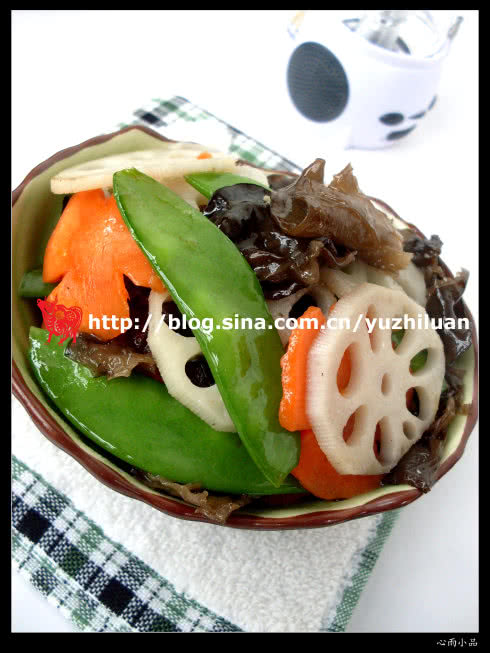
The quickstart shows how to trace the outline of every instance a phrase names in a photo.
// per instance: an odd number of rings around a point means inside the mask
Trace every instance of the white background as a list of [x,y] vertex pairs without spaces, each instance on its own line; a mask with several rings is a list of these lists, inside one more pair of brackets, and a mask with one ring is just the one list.
[[[133,110],[154,99],[182,95],[274,147],[304,165],[318,156],[343,163],[351,161],[364,191],[381,198],[428,234],[439,233],[444,243],[444,259],[454,270],[464,266],[471,271],[466,300],[477,318],[478,32],[478,12],[458,10],[465,19],[444,67],[436,105],[412,134],[389,150],[330,152],[320,138],[304,144],[304,151],[293,153],[288,145],[288,133],[295,125],[281,123],[281,103],[287,101],[285,95],[267,93],[269,80],[283,77],[286,63],[279,54],[290,12],[222,11],[15,11],[12,15],[12,115],[12,188],[16,187],[33,167],[58,150],[85,140],[128,119]],[[347,632],[474,631],[478,629],[477,467],[478,429],[474,431],[464,457],[425,498],[403,509],[356,608]],[[71,632],[73,627],[14,572],[13,577],[13,630],[27,632]]]

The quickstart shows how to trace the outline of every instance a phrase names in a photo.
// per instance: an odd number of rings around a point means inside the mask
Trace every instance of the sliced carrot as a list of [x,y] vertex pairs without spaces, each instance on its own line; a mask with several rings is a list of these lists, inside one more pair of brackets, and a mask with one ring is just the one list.
[[[281,425],[288,430],[301,430],[301,448],[299,464],[291,472],[309,492],[318,497],[329,500],[345,498],[349,498],[379,487],[382,475],[341,475],[335,470],[319,446],[315,435],[311,428],[306,412],[306,392],[307,358],[312,345],[321,328],[326,322],[322,312],[317,307],[310,307],[300,319],[317,317],[318,329],[301,328],[301,324],[292,332],[288,345],[288,350],[281,360],[283,391],[283,398],[281,402],[279,417]],[[337,373],[337,385],[341,392],[347,387],[351,374],[351,361],[349,351],[345,351]],[[355,414],[352,414],[344,428],[343,436],[346,441],[352,434],[355,424]],[[374,436],[373,449],[377,455],[381,432],[378,425]]]
[[207,159],[212,158],[212,154],[208,152],[201,152],[197,157],[197,159]]
[[[306,412],[307,361],[309,352],[314,341],[326,321],[325,317],[320,309],[312,306],[302,315],[297,328],[293,330],[289,339],[287,351],[281,359],[283,395],[279,410],[279,420],[282,427],[291,431],[311,428]],[[316,329],[313,322],[305,322],[316,318]]]
[[336,471],[320,448],[312,430],[303,430],[301,434],[301,447],[299,464],[291,472],[309,492],[318,497],[326,500],[347,499],[374,489],[380,486],[382,475],[341,475]]
[[[114,196],[106,197],[101,189],[76,193],[71,197],[48,243],[44,257],[43,278],[44,282],[59,283],[49,295],[48,300],[67,307],[78,306],[83,310],[80,331],[93,334],[105,341],[120,335],[120,318],[129,318],[128,295],[122,275],[126,276],[135,284],[163,293],[164,287],[161,281],[131,235],[120,214]],[[89,314],[100,320],[100,327],[89,328]],[[107,316],[110,329],[103,329],[102,316]],[[119,319],[115,327],[111,325],[112,315]]]
[[[289,339],[287,353],[281,358],[283,394],[279,412],[279,420],[283,428],[293,431],[312,428],[306,412],[306,384],[308,355],[312,345],[322,326],[326,324],[326,318],[318,307],[309,307],[300,319],[298,327],[294,329]],[[340,392],[348,385],[351,373],[351,366],[349,352],[345,351],[337,375],[337,381]],[[308,328],[307,321],[302,328],[302,320],[313,319],[317,320],[317,328]],[[330,312],[335,304],[330,308]]]

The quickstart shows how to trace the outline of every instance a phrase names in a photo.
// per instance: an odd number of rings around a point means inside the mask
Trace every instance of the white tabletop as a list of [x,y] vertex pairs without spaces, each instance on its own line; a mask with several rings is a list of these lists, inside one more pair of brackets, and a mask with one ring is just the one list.
[[[15,11],[12,15],[13,44],[12,91],[12,187],[16,186],[35,165],[62,148],[81,142],[127,119],[133,110],[153,99],[180,95],[208,109],[287,156],[294,156],[287,144],[287,131],[295,126],[281,124],[281,103],[287,98],[267,96],[267,78],[284,74],[286,63],[277,54],[290,12],[98,11]],[[439,233],[444,243],[443,258],[454,270],[465,266],[471,273],[465,299],[477,318],[478,66],[478,13],[461,9],[464,21],[443,69],[436,106],[410,137],[388,150],[333,152],[323,150],[320,141],[305,143],[303,152],[293,152],[299,163],[306,164],[318,156],[352,162],[364,191],[383,199],[428,234]],[[396,526],[384,548],[347,628],[347,632],[475,632],[478,628],[478,480],[477,476],[478,432],[476,428],[461,461],[427,496],[402,510]],[[70,632],[75,629],[16,573],[12,574],[13,630],[17,632]],[[239,94],[229,81],[240,77],[245,81]],[[271,105],[278,109],[273,120],[265,108]],[[260,120],[251,106],[264,106]]]

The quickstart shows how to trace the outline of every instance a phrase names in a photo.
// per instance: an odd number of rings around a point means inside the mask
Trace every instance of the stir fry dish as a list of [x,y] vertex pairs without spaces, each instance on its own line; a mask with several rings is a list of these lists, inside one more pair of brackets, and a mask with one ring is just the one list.
[[[190,503],[209,519],[223,524],[231,512],[251,504],[349,499],[388,484],[409,484],[425,492],[433,485],[447,428],[455,416],[469,411],[463,400],[463,375],[454,363],[471,345],[472,326],[461,299],[469,274],[464,270],[453,278],[440,259],[442,243],[437,235],[427,239],[361,191],[350,164],[329,181],[324,179],[325,160],[317,159],[300,174],[265,170],[211,148],[189,143],[168,143],[157,149],[110,156],[60,171],[51,180],[51,192],[63,197],[61,213],[44,251],[43,268],[26,272],[18,293],[40,307],[40,326],[30,328],[29,360],[37,380],[50,402],[89,442],[147,486]],[[75,326],[60,339],[57,318],[71,312],[79,318]]]

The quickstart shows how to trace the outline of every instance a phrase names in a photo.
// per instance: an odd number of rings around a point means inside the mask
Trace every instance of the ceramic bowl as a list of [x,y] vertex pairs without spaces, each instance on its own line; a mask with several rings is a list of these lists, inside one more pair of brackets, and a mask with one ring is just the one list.
[[[40,254],[59,214],[59,207],[62,197],[51,194],[49,180],[54,174],[67,167],[100,157],[128,151],[158,148],[167,139],[147,128],[135,126],[110,134],[96,137],[78,145],[59,152],[36,167],[13,193],[13,272],[12,276],[13,350],[13,391],[45,437],[77,460],[98,480],[116,491],[144,502],[167,514],[183,519],[199,521],[208,521],[205,517],[195,514],[194,507],[182,501],[146,487],[124,470],[116,460],[93,448],[49,402],[38,386],[27,361],[28,335],[30,325],[40,325],[40,316],[34,302],[19,298],[16,290],[25,271],[41,266]],[[326,526],[404,506],[421,497],[422,493],[408,485],[384,487],[350,499],[337,501],[312,500],[287,506],[245,507],[231,515],[226,526],[246,529],[269,530],[297,529]],[[438,480],[460,459],[477,418],[477,341],[474,333],[473,345],[458,361],[458,366],[465,369],[465,401],[473,404],[469,415],[456,417],[449,427],[437,475]],[[390,208],[383,204],[386,211],[399,218]]]

